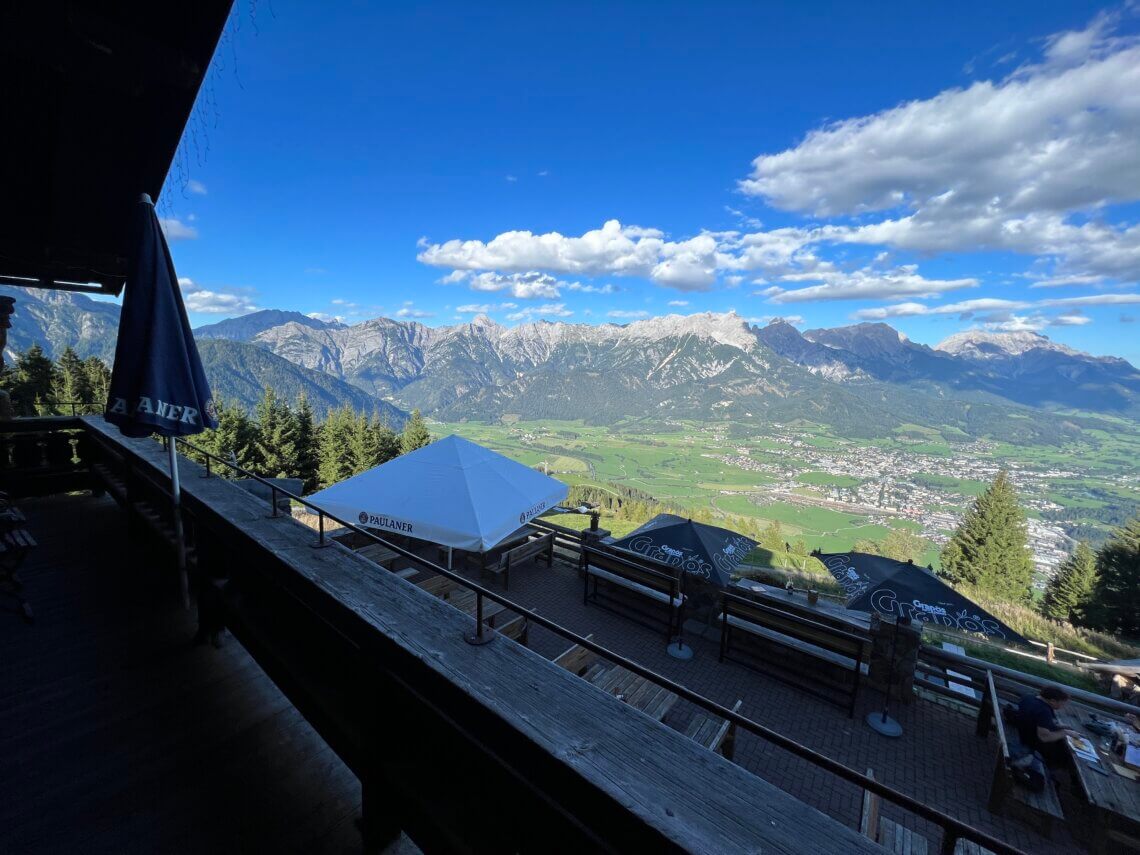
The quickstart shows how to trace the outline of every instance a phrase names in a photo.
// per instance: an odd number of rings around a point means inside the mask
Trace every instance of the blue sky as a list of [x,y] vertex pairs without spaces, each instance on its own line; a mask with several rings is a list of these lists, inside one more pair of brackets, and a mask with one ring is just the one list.
[[277,0],[271,5],[238,3],[159,205],[195,325],[258,308],[283,308],[359,321],[382,314],[443,325],[484,310],[506,325],[536,319],[623,323],[647,315],[732,310],[757,322],[779,315],[808,328],[882,319],[927,344],[965,328],[1035,329],[1072,346],[1140,361],[1140,142],[1140,6],[1065,3],[849,4],[668,3],[431,5],[425,8],[356,2],[335,16],[313,4]]

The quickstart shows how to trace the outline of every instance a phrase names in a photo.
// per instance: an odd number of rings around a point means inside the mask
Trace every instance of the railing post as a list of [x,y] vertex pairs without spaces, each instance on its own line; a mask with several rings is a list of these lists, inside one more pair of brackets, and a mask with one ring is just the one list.
[[476,645],[481,645],[486,644],[493,640],[496,635],[492,632],[484,633],[483,608],[483,595],[481,591],[476,590],[476,628],[475,633],[465,634],[464,638],[469,644]]
[[948,828],[943,828],[942,833],[942,838],[940,848],[940,855],[954,855],[959,837],[957,833]]
[[278,517],[277,496],[277,490],[276,486],[271,484],[271,502],[272,510],[271,517],[275,518]]
[[323,511],[317,508],[318,520],[318,526],[319,534],[317,543],[311,544],[313,548],[324,548],[331,545],[331,542],[326,539],[325,530],[325,515]]

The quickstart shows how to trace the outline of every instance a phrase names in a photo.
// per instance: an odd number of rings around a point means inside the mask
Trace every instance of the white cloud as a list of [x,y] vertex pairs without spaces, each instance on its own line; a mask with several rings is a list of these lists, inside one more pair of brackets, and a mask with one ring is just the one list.
[[517,176],[511,175],[506,175],[505,180],[509,183],[514,183],[518,181]]
[[456,311],[462,314],[487,314],[500,311],[517,308],[517,304],[509,302],[493,304],[488,303],[480,304],[470,304],[460,305],[456,307]]
[[1140,280],[1140,227],[1115,224],[1105,215],[1113,205],[1140,200],[1140,39],[1112,36],[1113,16],[1101,15],[1084,30],[1059,34],[1049,39],[1041,63],[1023,66],[1000,81],[981,81],[867,116],[843,120],[813,131],[795,148],[755,158],[751,175],[740,183],[741,189],[778,208],[826,217],[887,213],[884,219],[858,226],[824,226],[814,237],[821,240],[885,245],[919,252],[1002,250],[1056,259],[1057,276],[1111,276],[1130,281]]
[[1057,326],[1080,326],[1090,323],[1092,319],[1085,315],[1077,313],[1063,314],[1056,317],[1052,320],[1052,325]]
[[589,231],[578,237],[569,237],[553,232],[537,235],[529,231],[504,232],[487,242],[479,240],[451,240],[438,245],[421,240],[417,259],[428,265],[474,271],[522,272],[540,270],[556,273],[592,276],[627,275],[647,277],[660,284],[685,290],[704,290],[711,286],[715,275],[717,239],[708,233],[678,242],[667,241],[660,230],[635,226],[623,226],[618,220],[609,220],[599,229]]
[[540,171],[536,174],[540,177],[545,177],[549,175],[549,170],[544,169]]
[[531,321],[537,318],[552,317],[567,317],[572,316],[573,312],[567,309],[564,303],[552,303],[536,306],[529,306],[506,316],[509,321]]
[[395,313],[397,318],[425,319],[433,317],[435,313],[428,311],[414,308],[413,301],[404,301],[402,308]]
[[566,285],[567,290],[588,293],[603,295],[609,295],[615,293],[618,289],[613,285],[608,283],[600,286],[589,284],[583,284],[579,282],[573,282]]
[[673,307],[685,307],[689,305],[689,300],[672,300],[667,303],[668,306]]
[[249,294],[232,290],[218,291],[207,290],[199,286],[189,277],[179,277],[178,281],[187,310],[194,313],[241,315],[255,311],[259,308],[252,300]]
[[197,229],[184,223],[180,220],[176,218],[159,218],[160,226],[165,236],[168,241],[174,241],[186,239],[195,239],[199,236]]
[[650,312],[643,310],[612,310],[607,313],[607,317],[618,319],[641,319],[650,317]]
[[334,315],[322,312],[310,312],[305,316],[328,323],[336,322],[337,323],[347,323],[347,320],[344,316]]
[[195,179],[190,179],[187,183],[186,188],[190,193],[198,195],[207,195],[207,188],[202,182]]
[[[1074,297],[1030,301],[995,298],[982,298],[939,305],[931,305],[915,302],[905,302],[882,307],[860,309],[851,316],[860,320],[882,320],[892,318],[932,315],[971,315],[978,312],[1009,312],[1027,310],[1061,309],[1067,311],[1057,317],[1080,316],[1079,307],[1101,306],[1140,305],[1140,293],[1115,293],[1111,294],[1093,294]],[[1076,324],[1088,322],[1079,320]]]
[[1033,281],[1030,288],[1044,288],[1069,286],[1097,285],[1104,282],[1106,277],[1102,275],[1090,274],[1075,275],[1048,277]]
[[520,273],[503,274],[489,271],[469,275],[470,288],[475,291],[488,292],[508,291],[513,297],[521,299],[557,299],[560,295],[559,287],[563,284],[552,275],[535,271]]
[[821,284],[794,289],[772,286],[759,293],[771,302],[783,304],[800,302],[863,299],[895,300],[905,297],[928,297],[947,292],[977,286],[978,280],[971,278],[948,280],[927,279],[918,274],[915,265],[905,265],[892,270],[882,271],[866,268],[849,272],[833,271],[811,274],[792,274],[784,277],[784,281],[795,281],[800,279],[821,280]]

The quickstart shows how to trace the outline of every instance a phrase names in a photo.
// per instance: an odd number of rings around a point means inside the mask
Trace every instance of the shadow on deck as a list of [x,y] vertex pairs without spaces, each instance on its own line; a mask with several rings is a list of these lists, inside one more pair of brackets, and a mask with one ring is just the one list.
[[230,638],[220,649],[193,645],[194,612],[180,609],[170,583],[169,556],[130,538],[126,516],[112,500],[81,494],[20,501],[39,543],[23,566],[24,592],[35,608],[35,624],[27,625],[16,614],[0,613],[0,839],[6,852],[358,852],[362,846],[354,820],[359,816],[361,788],[355,777],[243,649]]

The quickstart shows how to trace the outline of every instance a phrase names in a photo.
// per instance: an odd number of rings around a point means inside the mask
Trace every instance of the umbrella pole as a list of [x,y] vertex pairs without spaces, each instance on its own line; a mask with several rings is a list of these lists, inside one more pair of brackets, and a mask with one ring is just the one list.
[[173,522],[176,544],[178,571],[179,590],[181,602],[184,609],[189,609],[189,591],[183,525],[181,513],[180,492],[180,479],[176,448],[176,438],[167,436],[167,446],[171,474]]
[[900,617],[896,617],[891,647],[890,664],[884,706],[881,713],[872,712],[867,715],[866,722],[871,729],[880,734],[889,737],[899,737],[902,733],[902,727],[896,720],[889,716],[889,709],[890,695],[894,685],[895,659]]
[[[683,642],[683,629],[685,602],[682,598],[681,604],[677,611],[677,619],[678,623],[676,636],[671,639],[667,647],[667,654],[676,659],[685,660],[691,659],[693,655],[693,649]],[[685,573],[681,571],[679,590],[679,595],[684,599]]]

